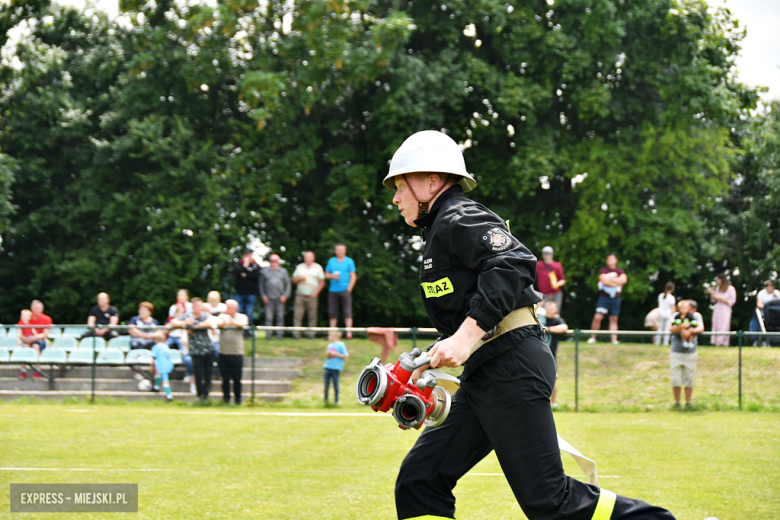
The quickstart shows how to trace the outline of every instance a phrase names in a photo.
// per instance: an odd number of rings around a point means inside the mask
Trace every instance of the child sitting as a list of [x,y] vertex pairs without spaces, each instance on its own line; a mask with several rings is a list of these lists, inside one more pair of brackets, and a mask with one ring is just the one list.
[[149,370],[155,375],[154,384],[154,390],[159,392],[161,382],[166,394],[166,399],[170,401],[173,399],[169,382],[169,375],[173,369],[173,363],[170,356],[170,350],[168,346],[165,342],[165,334],[161,331],[156,331],[153,337],[156,342],[151,351],[153,359]]
[[341,332],[331,332],[328,336],[329,344],[327,348],[327,359],[324,364],[324,395],[325,403],[327,406],[330,381],[333,381],[335,397],[335,404],[338,405],[339,393],[339,376],[344,366],[344,361],[349,355],[344,343],[340,340],[341,336]]

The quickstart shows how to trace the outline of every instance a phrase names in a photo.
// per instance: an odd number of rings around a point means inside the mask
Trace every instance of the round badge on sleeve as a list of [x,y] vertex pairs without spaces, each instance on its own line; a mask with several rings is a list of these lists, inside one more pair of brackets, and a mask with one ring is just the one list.
[[489,229],[483,236],[482,240],[492,251],[497,252],[503,251],[510,247],[511,243],[511,239],[507,232],[497,227]]

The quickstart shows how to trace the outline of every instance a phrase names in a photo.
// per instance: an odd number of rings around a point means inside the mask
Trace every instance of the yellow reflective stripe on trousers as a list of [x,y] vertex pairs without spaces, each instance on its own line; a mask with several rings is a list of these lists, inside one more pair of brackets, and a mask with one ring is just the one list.
[[425,515],[425,516],[414,517],[407,520],[427,520],[432,519],[430,520],[439,519],[452,520],[448,517],[445,517],[429,515]]
[[616,500],[616,494],[605,489],[601,488],[598,502],[591,520],[610,520]]

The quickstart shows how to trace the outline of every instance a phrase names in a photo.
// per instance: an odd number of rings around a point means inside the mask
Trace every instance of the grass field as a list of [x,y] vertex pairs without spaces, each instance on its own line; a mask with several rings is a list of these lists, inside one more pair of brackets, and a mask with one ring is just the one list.
[[[120,482],[139,483],[139,518],[394,519],[393,485],[398,466],[419,433],[400,431],[388,415],[368,413],[356,415],[330,410],[326,416],[282,416],[294,410],[221,407],[167,406],[163,403],[95,405],[76,404],[0,403],[0,517],[33,518],[34,514],[7,514],[9,483]],[[602,486],[618,493],[638,497],[671,509],[679,520],[700,520],[711,515],[723,520],[775,520],[780,510],[780,414],[764,413],[712,412],[682,413],[647,413],[556,414],[560,434],[598,463]],[[463,478],[455,490],[459,519],[524,519],[501,473],[501,468],[492,454]],[[103,514],[61,515],[57,518],[125,518],[126,516]],[[577,466],[566,456],[564,463],[568,474],[579,475]],[[47,468],[41,471],[24,471],[10,468]]]
[[[257,340],[258,356],[301,356],[303,375],[294,381],[292,393],[281,403],[259,402],[256,407],[197,406],[183,403],[102,401],[94,405],[75,399],[60,403],[29,401],[0,403],[0,517],[33,518],[34,514],[7,514],[9,483],[126,482],[140,484],[140,518],[394,519],[393,485],[399,464],[419,433],[399,431],[390,415],[371,413],[354,401],[354,379],[380,348],[363,338],[347,342],[351,354],[343,378],[340,408],[323,408],[321,376],[325,340]],[[559,351],[561,413],[555,413],[560,434],[598,463],[602,487],[667,507],[681,520],[700,520],[704,518],[766,520],[780,519],[780,414],[756,410],[777,410],[780,384],[777,349],[744,349],[743,357],[745,399],[747,412],[725,411],[736,408],[738,361],[736,349],[700,349],[694,412],[669,412],[670,396],[666,348],[637,344],[580,344],[580,410],[602,412],[572,414],[574,390],[574,345],[565,341]],[[492,454],[463,478],[455,490],[459,519],[524,519]],[[579,479],[579,468],[565,455],[565,471]],[[405,338],[390,356],[391,361],[412,346]],[[110,514],[78,514],[64,518],[112,518]]]
[[[585,411],[645,411],[668,410],[672,400],[669,366],[669,347],[638,343],[625,343],[615,346],[605,343],[588,344],[580,341],[579,409]],[[699,409],[714,410],[737,410],[739,402],[739,353],[737,348],[700,347],[693,400]],[[295,380],[291,397],[284,406],[304,407],[321,406],[323,356],[327,342],[323,339],[277,340],[266,341],[260,338],[255,346],[261,356],[298,356],[304,358],[303,377]],[[743,409],[780,411],[780,348],[743,348]],[[359,373],[372,357],[380,355],[381,347],[364,339],[354,339],[347,343],[351,355],[342,378],[342,405],[347,408],[361,409],[354,399],[354,384]],[[559,402],[565,411],[574,409],[575,381],[575,350],[573,341],[560,343],[558,354],[559,388]],[[394,362],[400,353],[411,349],[412,341],[405,337],[390,355],[388,361]],[[418,340],[418,346],[424,347],[432,338]],[[458,375],[460,369],[450,371]]]

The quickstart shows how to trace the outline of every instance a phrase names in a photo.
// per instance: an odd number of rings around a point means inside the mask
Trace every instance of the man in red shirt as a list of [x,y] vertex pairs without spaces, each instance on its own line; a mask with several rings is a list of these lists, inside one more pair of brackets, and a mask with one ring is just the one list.
[[[32,314],[28,320],[21,319],[19,325],[33,326],[38,325],[42,327],[35,327],[31,329],[20,329],[23,346],[35,348],[39,356],[47,346],[47,340],[52,323],[52,319],[43,313],[44,309],[43,303],[38,300],[33,300],[31,304],[31,310]],[[26,369],[22,369],[19,378],[26,378]],[[33,374],[33,378],[39,378],[40,376],[37,372]]]
[[563,294],[561,288],[566,283],[562,264],[553,260],[553,247],[547,246],[542,249],[543,260],[537,261],[537,283],[539,291],[543,296],[542,306],[546,301],[553,301],[557,304],[559,311],[562,307]]

